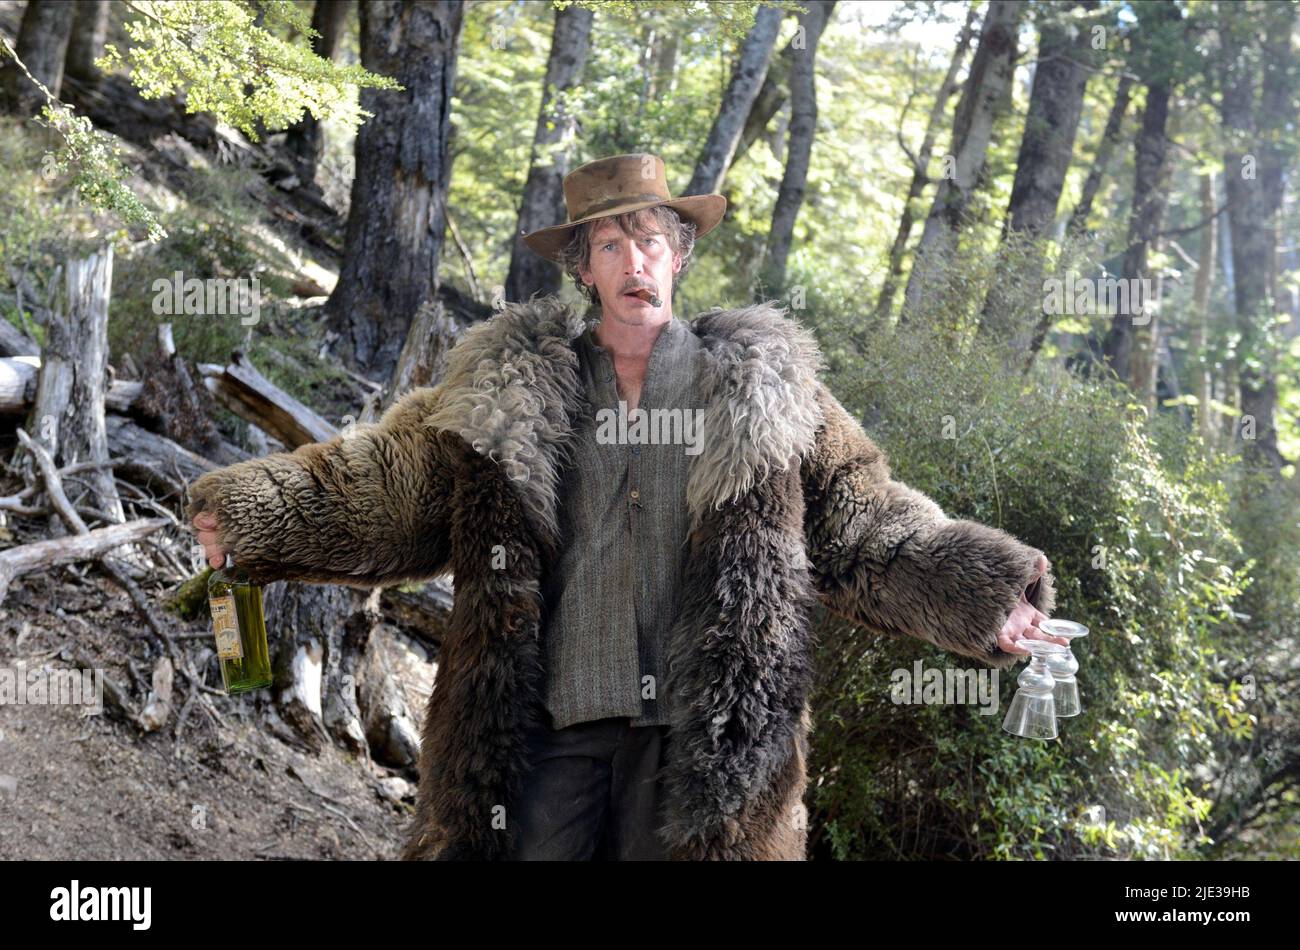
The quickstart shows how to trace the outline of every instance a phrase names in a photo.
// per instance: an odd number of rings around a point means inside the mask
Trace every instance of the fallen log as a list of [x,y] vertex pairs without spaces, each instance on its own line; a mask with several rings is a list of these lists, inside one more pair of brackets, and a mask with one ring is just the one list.
[[[56,461],[68,464],[80,461],[105,461],[108,457],[105,416],[105,394],[108,384],[108,343],[107,330],[112,277],[113,249],[109,243],[87,257],[68,260],[63,285],[63,306],[53,311],[45,328],[45,339],[32,412],[33,438],[42,443]],[[111,472],[95,470],[84,477],[92,507],[109,513],[115,521],[125,517]]]
[[[21,355],[23,356],[0,357],[0,414],[17,415],[26,414],[33,405],[37,380],[41,364],[40,355]],[[142,381],[115,380],[110,385],[105,396],[105,407],[111,411],[125,414],[131,411],[143,388]]]
[[[24,414],[31,408],[35,394],[35,384],[41,365],[39,356],[0,357],[0,414]],[[143,382],[126,380],[115,380],[110,385],[105,397],[106,408],[119,413],[129,413],[143,388]]]
[[445,631],[449,623],[454,599],[450,580],[441,578],[428,582],[420,591],[406,591],[395,588],[386,588],[381,591],[379,599],[379,611],[382,619],[430,648],[430,652],[436,654],[440,648]]
[[327,442],[338,436],[340,431],[325,419],[273,384],[256,369],[242,352],[236,350],[229,365],[199,364],[198,369],[204,377],[204,385],[226,408],[258,427],[291,449],[314,442]]
[[166,518],[142,519],[93,530],[86,533],[22,545],[0,551],[0,603],[2,603],[13,580],[25,574],[66,564],[99,559],[107,552],[124,545],[138,541],[171,524]]
[[[215,463],[162,436],[151,433],[122,416],[109,415],[107,419],[108,443],[113,455],[131,458],[139,463],[144,474],[152,470],[164,489],[175,491],[178,487],[176,476],[185,484],[218,467]],[[145,487],[155,487],[151,483]]]
[[0,414],[25,414],[35,399],[36,381],[39,373],[40,361],[39,356],[20,356],[0,359]]
[[39,354],[39,347],[36,343],[5,319],[0,318],[0,356],[12,357],[17,356],[32,356]]

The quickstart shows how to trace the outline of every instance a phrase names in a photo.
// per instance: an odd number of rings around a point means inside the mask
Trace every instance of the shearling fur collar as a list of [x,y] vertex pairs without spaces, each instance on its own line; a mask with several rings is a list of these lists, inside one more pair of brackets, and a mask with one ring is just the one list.
[[[450,353],[438,403],[426,424],[458,433],[476,452],[497,462],[512,481],[517,481],[530,523],[542,537],[557,537],[557,485],[566,460],[582,400],[574,340],[587,328],[599,324],[600,310],[586,311],[553,295],[521,303],[508,303],[491,319],[468,330]],[[719,507],[742,496],[770,471],[782,469],[811,450],[822,415],[816,392],[823,359],[812,335],[771,301],[735,309],[705,311],[688,324],[709,354],[701,453],[693,458],[686,493],[693,526],[709,506]]]

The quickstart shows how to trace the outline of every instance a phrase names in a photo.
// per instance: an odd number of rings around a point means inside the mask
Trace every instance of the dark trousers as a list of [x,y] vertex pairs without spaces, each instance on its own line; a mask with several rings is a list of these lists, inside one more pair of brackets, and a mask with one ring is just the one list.
[[527,740],[530,768],[524,775],[522,789],[514,807],[516,830],[512,860],[667,860],[665,852],[654,831],[659,827],[662,795],[658,772],[662,766],[668,726],[631,726],[628,717],[604,719],[552,729],[549,714],[542,713],[542,725],[529,731]]

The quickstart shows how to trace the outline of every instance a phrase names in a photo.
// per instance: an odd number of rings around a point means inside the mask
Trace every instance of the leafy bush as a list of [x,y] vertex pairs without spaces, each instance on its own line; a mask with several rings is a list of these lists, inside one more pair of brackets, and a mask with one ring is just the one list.
[[1047,552],[1058,582],[1057,614],[1089,625],[1092,634],[1075,645],[1084,713],[1062,722],[1060,739],[1045,743],[1013,737],[1000,729],[1021,665],[1000,675],[998,712],[983,716],[974,706],[896,705],[890,699],[891,672],[921,659],[928,668],[974,665],[921,642],[883,637],[829,618],[822,624],[809,802],[814,853],[839,858],[914,858],[1175,857],[1192,852],[1209,809],[1215,737],[1251,729],[1239,685],[1224,678],[1219,657],[1245,577],[1242,552],[1228,520],[1228,465],[1188,449],[1170,460],[1159,446],[1187,442],[1164,416],[1150,420],[1117,389],[1050,364],[1039,365],[1023,380],[1002,370],[1002,355],[974,343],[959,351],[947,336],[914,329],[865,335],[851,309],[815,299],[802,317],[828,341],[829,385],[890,456],[894,477],[931,495],[949,515],[992,524]]

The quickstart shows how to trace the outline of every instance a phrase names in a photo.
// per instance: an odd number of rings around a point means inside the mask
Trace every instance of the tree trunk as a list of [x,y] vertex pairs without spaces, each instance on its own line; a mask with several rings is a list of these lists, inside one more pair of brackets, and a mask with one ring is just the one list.
[[[902,277],[904,254],[913,229],[916,207],[929,181],[928,170],[934,147],[947,110],[947,104],[957,86],[957,78],[964,64],[974,37],[976,8],[973,4],[968,8],[967,16],[946,74],[933,102],[922,143],[913,160],[912,175],[895,239],[890,250],[888,267],[871,321],[878,325],[887,321]],[[900,142],[903,133],[900,127]]]
[[85,0],[76,4],[76,14],[72,25],[65,63],[65,75],[93,84],[100,73],[94,61],[103,56],[109,20],[109,0]]
[[[1142,318],[1143,322],[1134,327],[1133,344],[1130,356],[1130,385],[1135,397],[1147,410],[1149,418],[1157,410],[1157,388],[1161,342],[1165,329],[1161,320],[1160,307],[1163,292],[1164,272],[1160,271],[1151,278],[1152,294],[1143,307]],[[1164,249],[1164,239],[1157,237],[1151,243],[1151,251],[1158,253]]]
[[[286,148],[294,158],[298,168],[298,174],[304,183],[314,183],[317,167],[323,152],[323,135],[320,123],[309,111],[286,137]],[[312,50],[317,56],[332,61],[346,22],[348,7],[347,0],[315,0],[311,25],[318,35],[312,39]]]
[[1261,79],[1250,48],[1256,41],[1241,23],[1224,21],[1221,114],[1226,134],[1225,161],[1228,225],[1231,236],[1234,303],[1241,338],[1238,377],[1242,417],[1238,432],[1248,467],[1268,470],[1277,476],[1285,462],[1280,453],[1275,425],[1277,394],[1275,345],[1268,332],[1275,309],[1274,279],[1277,230],[1276,214],[1280,206],[1285,153],[1275,146],[1258,144],[1286,120],[1272,111],[1285,107],[1289,87],[1290,31],[1295,10],[1290,9],[1266,32],[1261,47],[1264,77],[1257,107],[1256,87]]
[[760,284],[762,294],[778,293],[785,283],[788,257],[793,238],[794,224],[803,201],[812,146],[816,130],[817,112],[815,81],[815,64],[816,50],[822,33],[833,11],[835,0],[808,0],[809,13],[798,15],[800,29],[804,36],[803,47],[797,51],[790,73],[790,86],[792,113],[787,154],[783,178],[774,208]]
[[788,77],[794,57],[798,51],[793,49],[793,39],[770,64],[763,83],[755,99],[745,123],[738,145],[732,156],[729,168],[733,166],[745,156],[753,144],[765,134],[768,124],[788,101]]
[[[108,358],[107,325],[112,276],[113,248],[109,245],[85,259],[68,261],[65,283],[65,314],[50,314],[36,394],[28,428],[60,466],[86,461],[101,462],[109,458],[104,398],[108,384]],[[122,522],[125,517],[110,470],[100,469],[86,473],[85,480],[90,489],[88,504]]]
[[[757,11],[754,24],[743,42],[728,85],[703,148],[697,160],[692,178],[682,195],[714,194],[719,191],[762,83],[766,77],[784,14],[780,8],[764,6]],[[815,50],[815,41],[810,40],[809,59]]]
[[[1144,47],[1147,96],[1141,127],[1135,142],[1135,176],[1126,247],[1120,277],[1129,282],[1130,289],[1137,286],[1136,281],[1150,281],[1147,259],[1151,243],[1159,233],[1167,199],[1168,147],[1167,128],[1171,85],[1166,64],[1149,62],[1156,44],[1149,35],[1180,21],[1181,15],[1172,0],[1163,0],[1150,15],[1150,20],[1140,24],[1137,40]],[[1147,325],[1152,318],[1150,313],[1116,312],[1103,344],[1103,357],[1121,380],[1133,383],[1132,360],[1135,328]]]
[[680,43],[679,34],[674,31],[666,31],[661,38],[655,56],[650,96],[653,100],[670,96],[675,86],[675,72]]
[[466,326],[439,301],[421,308],[403,349],[393,377],[383,396],[381,408],[385,409],[406,393],[415,388],[432,385],[442,377],[448,353],[458,340]]
[[1059,8],[1040,8],[1040,40],[1029,105],[1016,163],[1016,169],[1001,238],[1003,249],[1012,249],[1014,258],[1024,257],[1024,273],[991,282],[978,329],[979,335],[1007,344],[1007,353],[1022,353],[1028,349],[1032,316],[1024,310],[1024,290],[1038,303],[1045,241],[1050,239],[1063,186],[1070,164],[1088,75],[1086,63],[1080,59],[1077,25],[1068,25],[1060,19],[1062,12],[1067,16],[1074,8],[1095,9],[1097,0],[1084,0]]
[[1215,414],[1212,404],[1212,375],[1208,356],[1209,342],[1210,299],[1213,286],[1217,229],[1217,218],[1214,214],[1215,197],[1214,176],[1212,172],[1199,175],[1199,196],[1202,216],[1207,220],[1201,232],[1193,294],[1193,318],[1190,346],[1195,368],[1194,382],[1198,405],[1197,426],[1202,440],[1211,448],[1217,446]]
[[1123,121],[1132,97],[1133,77],[1126,72],[1120,77],[1102,136],[1083,186],[1080,199],[1072,213],[1067,228],[1067,234],[1079,233],[1086,228],[1086,223],[1103,179],[1107,173],[1112,156],[1120,137]]
[[[1120,76],[1104,130],[1082,189],[1080,200],[1072,212],[1066,228],[1066,237],[1081,234],[1086,227],[1087,220],[1103,179],[1107,174],[1113,153],[1121,134],[1123,120],[1130,102],[1133,79],[1127,72]],[[1044,310],[1039,316],[1029,347],[1024,367],[1026,371],[1031,367],[1044,342],[1051,325],[1052,315]]]
[[[344,648],[351,617],[360,608],[359,592],[339,585],[294,584],[275,582],[265,588],[264,607],[268,632],[273,635],[274,701],[279,718],[292,729],[295,737],[317,752],[332,736],[351,752],[365,754],[364,735],[356,708],[355,681],[343,678],[354,672],[363,644],[357,649]],[[326,721],[327,706],[332,713]]]
[[659,32],[650,20],[642,22],[639,39],[636,47],[639,51],[638,66],[641,78],[636,117],[638,122],[644,117],[646,105],[649,100],[653,83],[653,64],[659,40]]
[[942,290],[968,203],[983,169],[994,121],[1004,105],[1014,69],[1017,27],[1022,9],[1021,0],[991,0],[981,27],[980,38],[956,112],[950,149],[951,169],[940,180],[915,253],[905,292],[900,324],[906,322],[918,313],[924,302],[927,287]]
[[[54,97],[59,97],[66,55],[77,5],[60,0],[29,0],[25,8],[14,48],[18,58],[34,78],[46,86]],[[4,65],[4,83],[8,110],[23,115],[37,114],[46,101],[45,96],[11,59],[6,58]]]
[[374,115],[360,127],[356,142],[356,166],[341,274],[326,309],[332,328],[339,332],[344,355],[372,378],[386,378],[392,371],[418,306],[436,297],[439,259],[446,224],[445,205],[450,173],[448,143],[451,127],[451,102],[464,4],[456,2],[398,2],[375,0],[361,5],[361,57],[364,68],[396,78],[404,87],[403,91],[363,89],[360,106]]
[[523,301],[535,294],[548,295],[559,291],[563,277],[559,267],[527,248],[521,235],[568,220],[563,191],[563,178],[569,171],[575,145],[576,118],[563,103],[562,97],[579,83],[589,54],[591,31],[594,15],[590,9],[570,6],[555,12],[552,41],[534,138],[529,170],[521,202],[517,230],[505,287],[505,300]]

